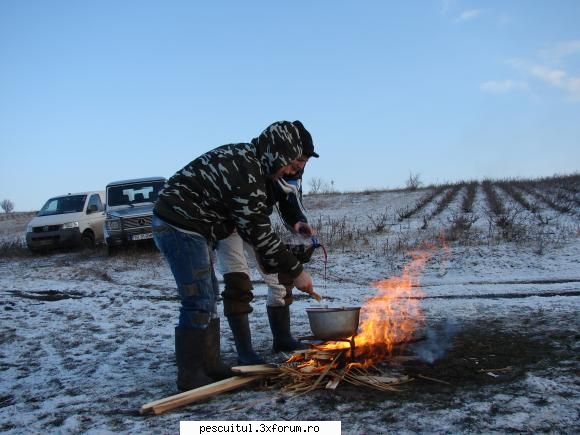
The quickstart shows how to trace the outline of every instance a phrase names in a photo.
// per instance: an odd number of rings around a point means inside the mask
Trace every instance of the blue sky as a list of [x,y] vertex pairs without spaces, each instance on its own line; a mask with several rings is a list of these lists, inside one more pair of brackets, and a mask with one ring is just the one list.
[[580,170],[580,1],[337,1],[114,1],[2,0],[0,6],[0,199],[12,199],[17,211],[37,210],[48,197],[69,192],[102,189],[113,180],[156,175],[168,176],[205,151],[226,143],[249,141],[272,121],[300,119],[311,132],[321,158],[309,163],[305,177],[306,192],[311,178],[320,178],[341,191],[402,187],[410,172],[419,173],[422,182],[431,183],[469,179],[546,176]]

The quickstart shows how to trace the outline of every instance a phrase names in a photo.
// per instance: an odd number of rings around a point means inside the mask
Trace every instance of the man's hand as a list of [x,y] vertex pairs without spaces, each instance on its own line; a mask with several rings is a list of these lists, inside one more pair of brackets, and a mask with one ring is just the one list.
[[303,271],[295,278],[293,282],[295,287],[299,290],[308,294],[312,297],[319,301],[322,299],[321,296],[316,293],[313,289],[313,285],[312,280],[310,276],[307,272]]
[[303,271],[294,279],[293,283],[294,285],[297,289],[306,293],[309,293],[313,291],[313,285],[312,280],[310,276],[307,272]]
[[315,229],[307,223],[303,222],[298,222],[293,226],[293,230],[295,233],[310,237],[315,235],[316,233]]

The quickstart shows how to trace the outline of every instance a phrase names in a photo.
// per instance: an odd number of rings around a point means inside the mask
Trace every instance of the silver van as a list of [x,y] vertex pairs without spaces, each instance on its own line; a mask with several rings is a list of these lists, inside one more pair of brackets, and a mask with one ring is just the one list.
[[103,228],[105,220],[104,205],[105,194],[101,191],[90,191],[53,197],[48,200],[27,226],[26,233],[26,240],[28,248],[33,252],[62,247],[92,247],[98,243],[103,242]]

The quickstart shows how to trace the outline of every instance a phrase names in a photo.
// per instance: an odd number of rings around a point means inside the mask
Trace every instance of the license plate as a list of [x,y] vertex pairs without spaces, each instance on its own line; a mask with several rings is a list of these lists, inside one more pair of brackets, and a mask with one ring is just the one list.
[[131,236],[131,239],[134,241],[141,240],[150,239],[153,237],[152,233],[145,233],[143,234],[139,234]]

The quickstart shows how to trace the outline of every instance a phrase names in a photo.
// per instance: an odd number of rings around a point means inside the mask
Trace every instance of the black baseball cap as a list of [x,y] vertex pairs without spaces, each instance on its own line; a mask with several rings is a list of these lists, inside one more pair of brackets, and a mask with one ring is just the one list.
[[314,147],[313,143],[312,138],[309,132],[308,132],[300,121],[296,120],[297,121],[291,122],[298,131],[302,144],[303,155],[309,157],[313,157],[318,158],[319,154],[314,151]]

